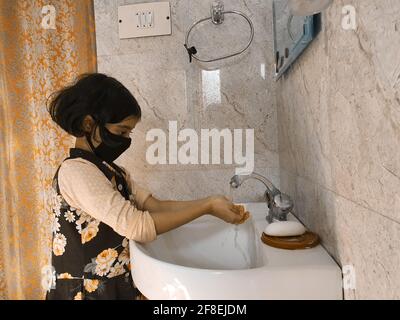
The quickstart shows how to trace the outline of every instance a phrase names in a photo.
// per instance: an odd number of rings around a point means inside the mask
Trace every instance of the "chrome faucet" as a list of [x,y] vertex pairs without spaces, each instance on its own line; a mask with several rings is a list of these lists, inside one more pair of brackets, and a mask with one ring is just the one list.
[[246,175],[235,175],[231,178],[230,182],[230,186],[234,188],[238,188],[243,182],[249,179],[255,179],[261,181],[265,186],[267,190],[264,195],[269,209],[266,218],[269,223],[273,222],[275,220],[286,221],[288,213],[293,209],[293,202],[291,198],[287,195],[283,193],[279,190],[265,177],[259,174],[253,172],[253,173]]

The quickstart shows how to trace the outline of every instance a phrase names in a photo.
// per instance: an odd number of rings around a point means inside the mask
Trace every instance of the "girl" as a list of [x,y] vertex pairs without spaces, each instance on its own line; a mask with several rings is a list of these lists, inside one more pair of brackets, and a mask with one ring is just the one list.
[[74,84],[55,93],[50,101],[48,110],[53,120],[68,133],[76,137],[75,147],[70,149],[69,156],[60,165],[53,178],[54,206],[52,261],[53,278],[45,299],[134,299],[140,295],[132,282],[128,240],[147,242],[154,240],[158,235],[187,223],[205,214],[211,214],[229,223],[242,223],[245,214],[226,198],[218,195],[192,201],[161,201],[154,197],[148,190],[137,185],[126,169],[113,163],[131,144],[130,134],[141,118],[141,109],[133,95],[116,79],[99,73],[81,75]]

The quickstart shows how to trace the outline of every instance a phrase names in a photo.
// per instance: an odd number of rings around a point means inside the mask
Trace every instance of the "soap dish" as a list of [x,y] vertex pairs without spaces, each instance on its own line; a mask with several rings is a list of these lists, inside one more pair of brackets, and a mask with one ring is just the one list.
[[261,239],[264,243],[268,245],[276,248],[292,250],[312,248],[319,244],[319,239],[318,235],[307,230],[304,234],[297,236],[272,236],[266,235],[263,231]]

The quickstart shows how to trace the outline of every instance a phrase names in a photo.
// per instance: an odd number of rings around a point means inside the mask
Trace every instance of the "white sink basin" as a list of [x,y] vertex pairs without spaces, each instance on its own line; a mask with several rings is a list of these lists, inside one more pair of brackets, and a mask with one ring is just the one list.
[[[130,246],[132,261],[132,274],[134,282],[142,293],[149,299],[342,299],[342,277],[340,268],[320,244],[314,248],[302,250],[289,250],[277,249],[266,245],[259,239],[267,224],[265,217],[268,209],[265,203],[246,203],[247,210],[251,212],[251,218],[243,224],[238,226],[228,224],[212,216],[207,215],[181,227],[161,235],[152,243],[142,244],[131,241]],[[288,220],[298,220],[292,214]]]

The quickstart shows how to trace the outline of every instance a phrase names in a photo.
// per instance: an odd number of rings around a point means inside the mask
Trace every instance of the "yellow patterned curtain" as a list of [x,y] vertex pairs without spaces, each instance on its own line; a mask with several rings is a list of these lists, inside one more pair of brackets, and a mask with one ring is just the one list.
[[46,100],[49,94],[70,82],[80,73],[96,71],[96,56],[93,0],[0,0],[0,299],[43,299],[45,293],[41,284],[43,267],[50,263],[51,245],[51,200],[50,195],[51,181],[57,167],[68,154],[68,149],[74,144],[74,139],[56,126],[52,121],[46,109]]

